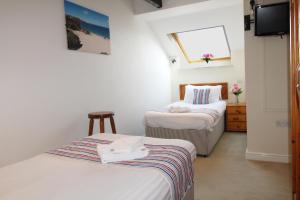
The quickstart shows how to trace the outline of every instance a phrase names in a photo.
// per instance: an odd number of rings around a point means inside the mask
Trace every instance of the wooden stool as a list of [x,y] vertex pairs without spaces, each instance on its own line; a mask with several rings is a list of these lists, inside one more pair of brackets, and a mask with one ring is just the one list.
[[100,133],[104,133],[105,132],[104,119],[106,118],[110,118],[111,128],[113,133],[115,134],[116,132],[116,130],[113,115],[114,117],[114,113],[109,111],[104,111],[102,112],[97,112],[89,113],[88,116],[89,120],[90,118],[89,129],[89,135],[90,137],[93,133],[94,119],[100,119]]

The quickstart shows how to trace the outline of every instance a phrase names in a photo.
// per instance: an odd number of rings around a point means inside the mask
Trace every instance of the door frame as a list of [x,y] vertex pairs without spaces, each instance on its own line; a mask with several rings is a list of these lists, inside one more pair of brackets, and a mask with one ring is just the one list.
[[296,86],[298,81],[298,75],[297,70],[300,63],[299,60],[299,0],[291,0],[290,3],[290,62],[290,104],[291,134],[292,156],[292,162],[293,184],[293,200],[300,200],[300,126],[299,121],[300,123],[299,102],[298,95]]

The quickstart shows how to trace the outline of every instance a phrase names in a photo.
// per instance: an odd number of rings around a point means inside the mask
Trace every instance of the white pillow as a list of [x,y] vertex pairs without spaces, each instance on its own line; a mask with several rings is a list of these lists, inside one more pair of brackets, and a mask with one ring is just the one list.
[[189,103],[191,104],[193,103],[194,95],[194,91],[193,91],[195,88],[195,86],[190,85],[186,85],[185,88],[185,94],[184,101],[185,103]]
[[216,86],[210,86],[211,91],[210,98],[210,103],[214,103],[219,101],[222,100],[222,85],[218,85]]
[[206,85],[208,86],[198,86],[188,85],[186,86],[185,87],[185,93],[184,102],[192,104],[193,103],[194,95],[194,89],[207,89],[207,88],[211,89],[209,99],[209,103],[214,103],[220,101],[222,98],[221,92],[222,88],[222,85],[212,86]]

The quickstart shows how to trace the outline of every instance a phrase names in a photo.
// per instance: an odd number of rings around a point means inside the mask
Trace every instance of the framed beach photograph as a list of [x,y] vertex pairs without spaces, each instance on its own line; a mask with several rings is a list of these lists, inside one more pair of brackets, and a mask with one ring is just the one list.
[[64,0],[65,9],[66,27],[67,35],[68,49],[77,51],[108,55],[111,54],[110,41],[109,16],[105,15],[97,12],[74,3],[66,0]]

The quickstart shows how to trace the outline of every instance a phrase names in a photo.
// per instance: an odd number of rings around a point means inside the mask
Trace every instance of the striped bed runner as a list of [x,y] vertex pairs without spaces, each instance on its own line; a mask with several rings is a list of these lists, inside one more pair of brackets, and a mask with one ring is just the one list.
[[[144,144],[149,150],[149,155],[141,159],[111,163],[111,164],[124,165],[132,167],[145,168],[154,168],[160,170],[166,177],[172,187],[172,199],[179,200],[183,199],[184,195],[193,183],[193,174],[192,161],[190,153],[185,149],[181,147],[177,146],[169,145],[160,145]],[[77,141],[72,142],[71,144],[55,150],[48,151],[47,153],[59,156],[69,157],[75,159],[81,159],[101,163],[101,159],[98,154],[96,149],[98,144],[109,144],[113,141],[95,139],[91,138],[84,138]]]

